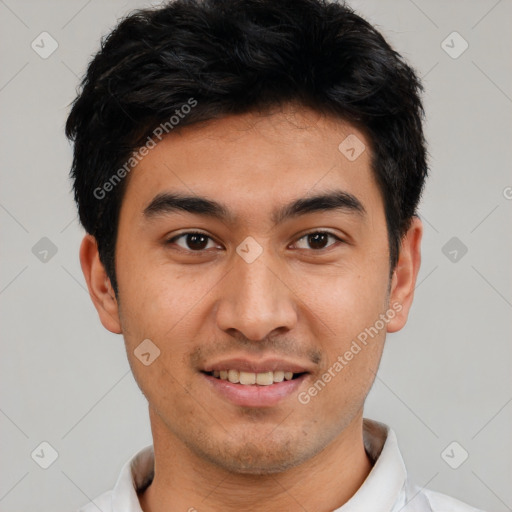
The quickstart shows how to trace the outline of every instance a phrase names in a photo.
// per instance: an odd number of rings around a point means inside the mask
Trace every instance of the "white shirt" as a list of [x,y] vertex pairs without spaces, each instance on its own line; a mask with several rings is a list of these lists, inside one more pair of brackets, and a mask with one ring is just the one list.
[[[440,493],[418,487],[408,479],[404,463],[398,447],[396,436],[392,430],[384,424],[364,418],[363,425],[363,437],[366,451],[373,462],[372,469],[361,486],[348,502],[333,512],[483,512],[460,501]],[[138,452],[124,465],[113,490],[104,493],[92,502],[76,512],[105,512],[142,512],[136,490],[147,487],[153,478],[154,458],[153,445],[149,445]],[[335,485],[333,480],[330,485]]]

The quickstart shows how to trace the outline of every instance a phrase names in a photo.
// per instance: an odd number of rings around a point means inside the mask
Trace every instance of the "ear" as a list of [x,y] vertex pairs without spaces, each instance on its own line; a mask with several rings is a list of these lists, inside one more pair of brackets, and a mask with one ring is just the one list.
[[416,283],[421,261],[421,240],[423,232],[423,226],[419,217],[414,216],[409,229],[402,239],[398,261],[392,276],[389,301],[389,305],[398,304],[402,305],[401,309],[395,308],[396,313],[395,317],[388,322],[386,331],[390,333],[398,331],[403,328],[407,321],[409,312],[413,299]]
[[99,315],[101,322],[106,329],[116,334],[120,334],[122,331],[119,316],[118,305],[116,297],[104,267],[100,260],[96,239],[91,235],[87,234],[82,241],[80,249],[80,260],[83,273],[89,290],[90,296]]

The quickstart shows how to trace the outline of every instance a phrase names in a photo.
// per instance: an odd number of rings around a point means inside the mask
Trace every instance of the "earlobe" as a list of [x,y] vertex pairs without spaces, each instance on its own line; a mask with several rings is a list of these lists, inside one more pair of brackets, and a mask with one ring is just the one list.
[[81,265],[91,298],[95,307],[99,314],[100,320],[105,328],[113,333],[120,334],[122,331],[119,319],[118,303],[113,289],[104,267],[99,257],[97,243],[95,239],[92,235],[86,234],[81,244],[80,251],[80,259]]
[[396,311],[396,315],[389,322],[387,326],[387,332],[391,333],[398,331],[403,328],[407,321],[408,315],[413,299],[416,282],[421,262],[421,241],[423,230],[422,222],[416,215],[412,220],[410,228],[402,239],[399,258],[392,277],[390,291],[389,304]]

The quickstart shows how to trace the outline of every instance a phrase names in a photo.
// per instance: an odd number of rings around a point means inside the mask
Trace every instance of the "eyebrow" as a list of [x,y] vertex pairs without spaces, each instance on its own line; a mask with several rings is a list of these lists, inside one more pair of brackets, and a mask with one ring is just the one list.
[[[358,198],[347,192],[340,190],[334,190],[311,196],[299,198],[273,211],[271,220],[276,224],[282,223],[283,221],[303,215],[319,212],[334,211],[340,211],[344,213],[356,214],[362,217],[366,217],[366,210]],[[154,197],[144,210],[143,214],[145,218],[149,219],[176,212],[184,212],[214,218],[226,223],[235,224],[236,216],[223,204],[205,197],[186,195],[179,193],[161,193]]]

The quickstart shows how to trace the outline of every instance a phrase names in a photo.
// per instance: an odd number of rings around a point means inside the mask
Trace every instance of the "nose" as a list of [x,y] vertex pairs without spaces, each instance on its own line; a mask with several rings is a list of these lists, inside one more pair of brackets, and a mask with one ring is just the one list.
[[223,280],[221,286],[222,290],[216,308],[217,324],[219,328],[230,334],[235,336],[239,333],[249,340],[255,341],[262,340],[275,331],[287,332],[297,324],[297,310],[291,283],[286,283],[286,277],[278,269],[277,265],[272,263],[264,251],[262,255],[250,264],[237,255],[233,267]]

